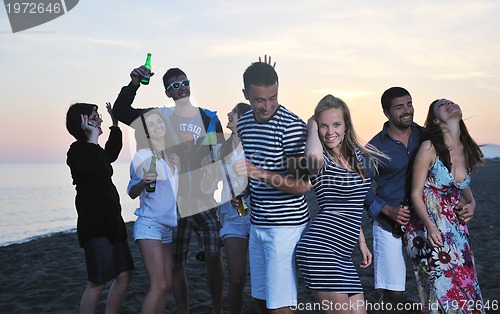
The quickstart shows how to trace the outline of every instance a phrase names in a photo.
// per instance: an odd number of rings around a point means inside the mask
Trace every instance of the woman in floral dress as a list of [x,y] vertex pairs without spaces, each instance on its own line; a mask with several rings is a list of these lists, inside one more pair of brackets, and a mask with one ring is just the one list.
[[451,101],[444,99],[439,99],[431,103],[425,125],[426,140],[421,145],[414,164],[411,196],[414,210],[405,235],[405,245],[414,269],[424,313],[483,313],[482,298],[475,269],[475,264],[466,223],[471,219],[476,204],[469,186],[471,178],[470,174],[478,163],[482,161],[483,153],[469,134],[463,121],[460,107]]

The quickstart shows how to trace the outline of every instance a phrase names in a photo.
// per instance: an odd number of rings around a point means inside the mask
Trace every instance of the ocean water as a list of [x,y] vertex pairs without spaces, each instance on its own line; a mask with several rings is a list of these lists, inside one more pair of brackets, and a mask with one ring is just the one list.
[[[76,229],[77,213],[74,205],[75,191],[68,166],[64,163],[59,164],[0,164],[0,210],[2,217],[0,221],[0,247],[15,243],[22,243],[40,237],[46,236],[56,232],[74,232]],[[113,180],[120,194],[122,207],[122,215],[125,221],[135,221],[136,217],[133,213],[138,204],[138,199],[133,200],[125,193],[129,178],[129,163],[113,163],[114,172]]]

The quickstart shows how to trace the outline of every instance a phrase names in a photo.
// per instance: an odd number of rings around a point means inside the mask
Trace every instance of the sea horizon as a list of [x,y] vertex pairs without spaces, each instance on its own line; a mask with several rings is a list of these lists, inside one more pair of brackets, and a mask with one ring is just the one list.
[[[0,208],[4,214],[0,224],[0,247],[27,242],[52,235],[61,232],[76,232],[77,214],[74,203],[76,192],[72,182],[69,167],[63,162],[30,162],[10,163],[0,162],[0,172],[4,175],[0,176]],[[129,162],[119,160],[112,164],[114,170],[113,181],[120,195],[122,210],[122,216],[125,222],[135,221],[136,217],[133,213],[140,203],[138,199],[132,200],[126,193],[126,189],[129,179]],[[483,149],[487,160],[495,160],[500,158],[500,146],[494,145],[487,150]]]
[[[76,193],[75,188],[72,184],[72,180],[69,168],[65,163],[55,162],[53,163],[0,163],[0,172],[3,174],[0,179],[0,208],[3,214],[3,218],[0,222],[0,246],[29,242],[35,239],[49,236],[55,233],[76,231],[77,214],[74,203]],[[134,211],[139,203],[138,199],[133,200],[125,193],[129,178],[129,163],[123,162],[116,162],[112,164],[114,170],[113,181],[119,193],[122,207],[122,215],[125,222],[135,221]]]

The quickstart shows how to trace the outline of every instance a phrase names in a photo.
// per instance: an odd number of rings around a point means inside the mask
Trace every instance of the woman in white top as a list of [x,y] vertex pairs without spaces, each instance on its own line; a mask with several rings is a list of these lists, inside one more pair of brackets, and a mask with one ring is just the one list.
[[229,313],[241,313],[243,301],[243,293],[246,279],[247,265],[248,243],[250,227],[250,219],[248,214],[240,216],[237,210],[241,198],[234,198],[243,194],[243,201],[246,202],[247,210],[250,211],[250,204],[248,194],[246,187],[248,182],[246,177],[236,175],[233,168],[234,162],[245,158],[239,139],[237,132],[237,121],[244,113],[251,109],[250,105],[245,103],[239,103],[227,114],[228,118],[227,128],[231,130],[231,135],[224,143],[219,151],[219,157],[223,162],[221,168],[223,187],[221,195],[220,220],[222,226],[220,230],[220,236],[223,240],[226,254],[229,276],[228,301]]
[[[136,209],[135,213],[138,217],[134,225],[134,239],[139,247],[150,282],[149,290],[142,305],[142,313],[158,313],[163,312],[168,292],[172,284],[172,228],[177,225],[177,217],[176,200],[178,185],[178,158],[174,155],[167,156],[166,150],[167,144],[166,124],[161,115],[154,110],[144,113],[144,121],[136,121],[135,134],[137,142],[137,152],[134,156],[130,168],[130,180],[127,191],[131,198],[140,197],[140,207]],[[156,171],[150,171],[150,166],[154,155],[156,162]],[[154,191],[148,192],[146,187],[156,180]]]

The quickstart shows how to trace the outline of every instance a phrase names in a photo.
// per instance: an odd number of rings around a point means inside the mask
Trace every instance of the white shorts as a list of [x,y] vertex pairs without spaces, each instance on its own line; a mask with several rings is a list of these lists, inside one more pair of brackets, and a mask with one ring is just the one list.
[[406,269],[404,248],[401,237],[396,237],[390,232],[382,228],[379,222],[374,219],[373,228],[373,243],[374,265],[374,273],[375,289],[381,289],[393,291],[405,291],[406,277]]
[[172,227],[165,225],[159,223],[150,218],[144,217],[139,216],[134,224],[134,241],[146,239],[159,240],[163,243],[172,243],[173,229]]
[[297,269],[295,259],[295,249],[297,244],[306,228],[307,224],[300,226],[260,227],[251,225],[250,229],[249,252],[249,258],[251,278],[251,290],[253,298],[266,301],[266,307],[269,309],[275,309],[297,305]]

